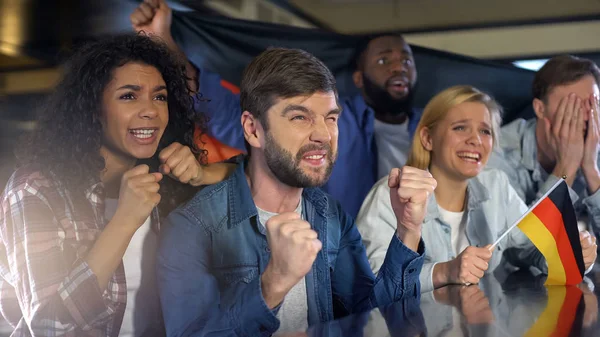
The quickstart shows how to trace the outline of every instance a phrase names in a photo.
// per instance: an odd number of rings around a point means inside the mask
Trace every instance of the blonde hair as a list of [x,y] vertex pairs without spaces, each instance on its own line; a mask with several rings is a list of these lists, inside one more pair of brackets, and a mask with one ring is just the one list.
[[501,106],[493,99],[488,95],[471,86],[465,85],[451,87],[442,91],[432,98],[426,106],[418,124],[413,138],[411,150],[406,165],[425,170],[429,168],[431,157],[431,153],[423,145],[420,137],[420,133],[423,128],[427,128],[432,131],[438,123],[444,119],[448,111],[459,104],[467,102],[477,102],[485,105],[491,114],[493,147],[497,146],[501,121]]

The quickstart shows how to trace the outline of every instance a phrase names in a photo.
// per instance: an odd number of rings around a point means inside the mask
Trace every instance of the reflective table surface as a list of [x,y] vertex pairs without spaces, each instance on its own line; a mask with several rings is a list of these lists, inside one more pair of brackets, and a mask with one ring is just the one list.
[[558,337],[577,336],[600,336],[600,325],[598,321],[598,300],[597,295],[600,291],[600,266],[597,265],[591,273],[586,276],[583,283],[577,286],[544,286],[545,277],[534,271],[496,272],[483,278],[478,285],[462,286],[456,285],[444,287],[421,295],[421,299],[406,299],[392,305],[360,314],[351,315],[328,323],[310,327],[306,333],[286,334],[281,336],[357,336],[487,336],[509,337],[514,336]]

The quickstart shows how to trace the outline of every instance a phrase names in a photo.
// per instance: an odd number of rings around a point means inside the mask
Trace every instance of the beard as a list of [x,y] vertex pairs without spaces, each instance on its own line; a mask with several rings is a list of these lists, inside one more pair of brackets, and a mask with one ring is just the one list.
[[384,88],[378,86],[375,82],[371,81],[367,75],[363,73],[363,86],[365,95],[370,106],[377,112],[381,114],[397,116],[399,115],[406,114],[409,118],[412,117],[413,111],[414,91],[415,85],[410,85],[407,96],[400,98],[395,98]]
[[[302,147],[298,152],[295,157],[288,151],[282,147],[273,139],[271,135],[267,132],[265,137],[265,148],[264,152],[266,163],[273,174],[279,181],[289,186],[297,188],[320,187],[326,183],[330,176],[338,153],[333,153],[330,145],[326,144],[321,146],[314,144],[309,144]],[[321,177],[315,178],[310,176],[304,172],[300,166],[303,156],[307,151],[323,150],[327,151],[326,159],[327,165]],[[310,168],[315,172],[322,170],[322,168]]]

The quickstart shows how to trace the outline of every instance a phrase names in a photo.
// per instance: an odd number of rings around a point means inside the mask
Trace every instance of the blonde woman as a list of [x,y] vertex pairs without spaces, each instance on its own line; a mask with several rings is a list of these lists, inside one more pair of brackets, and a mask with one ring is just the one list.
[[[442,91],[429,102],[417,127],[407,165],[429,170],[438,183],[434,193],[430,198],[422,232],[422,236],[426,246],[425,261],[420,277],[422,293],[449,284],[476,284],[485,273],[497,266],[503,254],[513,265],[537,266],[542,272],[547,270],[544,258],[523,233],[517,227],[491,252],[490,245],[528,209],[511,186],[505,174],[498,170],[484,170],[492,148],[496,145],[501,116],[499,105],[486,94],[470,86],[455,86]],[[389,240],[397,225],[390,202],[388,183],[386,176],[373,187],[362,206],[357,221],[372,269],[377,272],[382,265]],[[586,269],[594,263],[585,260]]]

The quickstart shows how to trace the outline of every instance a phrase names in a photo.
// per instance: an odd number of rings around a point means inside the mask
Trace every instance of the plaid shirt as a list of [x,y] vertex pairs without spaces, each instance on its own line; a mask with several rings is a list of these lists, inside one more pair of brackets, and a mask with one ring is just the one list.
[[[81,193],[73,193],[58,187],[54,180],[44,176],[39,171],[19,169],[11,177],[0,200],[0,235],[3,245],[0,249],[0,312],[15,329],[11,336],[118,336],[126,306],[127,292],[124,269],[122,262],[111,278],[105,291],[101,293],[96,277],[85,260],[86,255],[105,226],[104,209],[104,184],[97,182]],[[156,210],[152,217],[153,223],[158,224]]]

